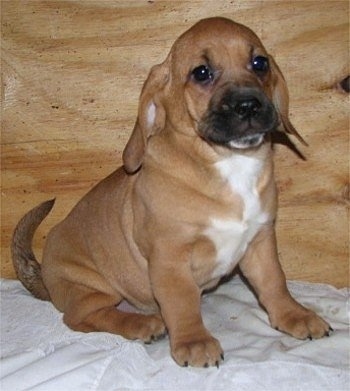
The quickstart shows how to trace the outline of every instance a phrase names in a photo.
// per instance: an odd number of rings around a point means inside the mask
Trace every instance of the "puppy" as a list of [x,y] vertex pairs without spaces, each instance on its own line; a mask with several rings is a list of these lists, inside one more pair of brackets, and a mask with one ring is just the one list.
[[[168,331],[172,357],[181,366],[218,366],[223,359],[223,351],[219,343],[204,326],[200,311],[200,298],[203,291],[214,287],[238,265],[255,291],[261,305],[267,311],[272,327],[300,339],[319,338],[329,334],[330,326],[313,312],[298,304],[288,292],[285,277],[278,259],[275,234],[277,198],[274,178],[270,134],[279,127],[300,138],[288,118],[288,95],[285,81],[273,58],[269,55],[256,35],[248,28],[224,18],[212,18],[200,21],[177,39],[164,62],[152,68],[141,94],[137,121],[123,154],[123,166],[103,180],[76,205],[66,219],[52,229],[47,238],[41,266],[31,251],[31,241],[36,228],[53,207],[53,200],[43,203],[23,217],[15,230],[12,246],[14,267],[24,286],[38,298],[51,301],[64,315],[64,322],[75,331],[104,331],[147,342],[158,339]],[[140,309],[142,313],[125,313],[115,308],[123,299]]]

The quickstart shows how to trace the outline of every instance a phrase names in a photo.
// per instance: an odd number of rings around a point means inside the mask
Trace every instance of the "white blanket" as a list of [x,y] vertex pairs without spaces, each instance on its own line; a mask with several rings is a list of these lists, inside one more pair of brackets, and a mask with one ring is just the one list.
[[289,281],[290,292],[303,304],[315,310],[331,324],[334,330],[331,336],[318,340],[299,341],[272,329],[268,323],[267,315],[258,305],[254,296],[239,278],[235,277],[232,281],[221,286],[217,291],[202,298],[202,312],[206,326],[220,341],[225,353],[225,362],[218,368],[179,368],[170,356],[168,337],[149,346],[137,341],[131,342],[121,337],[104,333],[91,333],[87,334],[71,331],[62,323],[62,316],[51,303],[39,301],[31,296],[18,281],[1,279],[1,391],[30,390],[60,391],[75,390],[216,390],[278,390],[337,391],[350,389],[349,368],[349,320],[348,307],[349,291],[345,289],[338,290],[330,286]]

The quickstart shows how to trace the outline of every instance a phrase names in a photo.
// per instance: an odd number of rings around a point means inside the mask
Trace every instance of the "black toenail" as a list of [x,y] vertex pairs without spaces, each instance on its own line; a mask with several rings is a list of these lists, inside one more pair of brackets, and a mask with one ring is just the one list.
[[188,367],[188,361],[185,361],[183,366],[186,367]]
[[216,361],[215,364],[217,368],[218,370],[219,368],[219,361]]
[[223,361],[224,361],[224,354],[222,352],[221,356],[220,356]]
[[333,332],[335,330],[331,327],[329,327],[329,331]]
[[311,335],[310,334],[307,338],[311,341],[313,340],[313,339]]
[[208,362],[207,364],[206,362],[204,365],[204,368],[208,368],[209,366]]

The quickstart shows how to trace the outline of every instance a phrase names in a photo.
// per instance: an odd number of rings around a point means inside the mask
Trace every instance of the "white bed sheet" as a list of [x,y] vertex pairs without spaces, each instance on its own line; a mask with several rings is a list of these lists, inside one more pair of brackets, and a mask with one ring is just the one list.
[[328,285],[288,282],[291,293],[303,304],[315,310],[329,322],[335,330],[330,337],[311,341],[299,341],[272,329],[268,323],[267,315],[258,305],[254,296],[238,276],[202,299],[202,312],[206,326],[220,341],[225,352],[225,362],[218,368],[179,368],[170,356],[168,337],[149,346],[137,341],[130,342],[121,337],[104,333],[91,333],[87,334],[71,331],[62,323],[62,316],[51,303],[39,301],[31,296],[18,281],[2,279],[0,283],[1,293],[1,391],[30,390],[58,391],[77,390],[216,390],[279,390],[337,391],[350,389],[349,366],[349,289],[338,290]]

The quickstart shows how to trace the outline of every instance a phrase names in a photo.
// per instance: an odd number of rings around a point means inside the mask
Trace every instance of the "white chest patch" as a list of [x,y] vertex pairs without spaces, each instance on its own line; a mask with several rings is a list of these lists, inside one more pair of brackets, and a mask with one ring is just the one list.
[[237,219],[223,219],[211,218],[210,225],[205,231],[205,235],[212,240],[216,248],[216,264],[212,278],[220,277],[230,272],[243,256],[249,243],[254,237],[262,225],[268,221],[268,214],[262,211],[256,186],[264,164],[259,160],[255,158],[238,155],[219,161],[216,166],[222,176],[228,183],[234,194],[238,194],[242,199],[243,203],[243,217],[241,220]]

